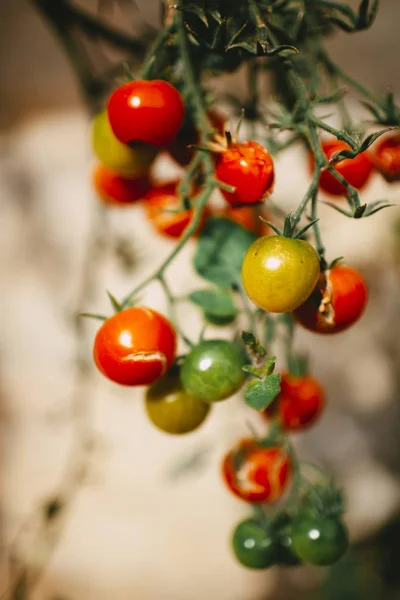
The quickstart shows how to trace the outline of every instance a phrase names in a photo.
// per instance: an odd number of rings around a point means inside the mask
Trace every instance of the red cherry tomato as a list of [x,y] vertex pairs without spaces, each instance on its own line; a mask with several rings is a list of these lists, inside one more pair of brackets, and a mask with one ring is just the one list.
[[[368,153],[364,152],[351,159],[344,159],[335,164],[334,167],[348,182],[352,186],[357,189],[362,189],[368,181],[373,169],[373,163]],[[323,170],[320,177],[319,186],[322,190],[329,194],[336,196],[341,196],[346,194],[346,190],[344,186],[336,180],[334,176],[325,170]],[[331,140],[322,142],[322,149],[327,159],[329,159],[335,154],[343,150],[349,150],[350,146],[345,142],[338,140]],[[310,171],[313,172],[315,163],[314,156],[310,153]]]
[[[183,233],[189,224],[193,214],[193,209],[183,210],[179,210],[179,212],[173,212],[181,207],[181,201],[177,193],[178,180],[165,184],[152,187],[145,196],[145,208],[147,216],[155,228],[158,232],[172,238],[179,238]],[[206,216],[205,211],[199,229],[204,222]]]
[[361,274],[353,268],[343,265],[337,265],[322,273],[315,289],[306,302],[293,312],[296,320],[309,330],[320,333],[335,333],[347,329],[361,317],[367,303],[368,295],[367,285]]
[[306,428],[315,422],[320,415],[324,407],[325,401],[325,397],[323,389],[317,381],[312,377],[306,375],[300,376],[293,376],[287,373],[282,375],[281,380],[281,390],[279,395],[270,407],[266,410],[264,414],[267,418],[274,417],[278,418],[284,429],[294,431]]
[[389,182],[400,180],[400,134],[396,134],[384,138],[377,146],[375,152],[372,156],[375,166],[385,178]]
[[107,110],[110,124],[115,136],[123,143],[127,144],[137,141],[160,147],[166,146],[177,134],[183,121],[184,109],[182,98],[178,90],[168,82],[160,80],[145,81],[137,80],[125,84],[117,88],[109,98]]
[[95,362],[100,371],[108,378],[117,383],[130,386],[151,384],[168,370],[174,361],[176,352],[176,334],[170,322],[163,316],[150,308],[142,307],[131,307],[113,315],[104,322],[98,331],[94,343],[94,356]]
[[93,181],[94,187],[100,198],[107,203],[114,205],[127,205],[135,202],[143,197],[149,187],[149,182],[147,177],[132,179],[125,178],[120,176],[104,165],[97,165],[93,174]]
[[252,206],[236,207],[227,206],[223,209],[213,211],[213,216],[222,216],[237,223],[249,231],[259,236],[265,236],[272,233],[272,229],[259,218],[261,216],[266,220],[272,221],[270,215],[264,212],[260,213],[259,207]]
[[232,193],[225,190],[220,190],[231,206],[234,206],[259,203],[266,195],[272,191],[274,180],[274,166],[272,158],[268,151],[261,145],[253,141],[243,143],[230,145],[227,149],[219,154],[217,158],[216,169],[216,176],[221,181],[236,188],[235,192]]
[[291,471],[290,458],[282,448],[276,447],[266,447],[258,446],[254,440],[248,439],[243,439],[228,453],[224,459],[222,467],[223,478],[230,489],[234,494],[243,500],[255,503],[274,502],[282,495],[287,485]]

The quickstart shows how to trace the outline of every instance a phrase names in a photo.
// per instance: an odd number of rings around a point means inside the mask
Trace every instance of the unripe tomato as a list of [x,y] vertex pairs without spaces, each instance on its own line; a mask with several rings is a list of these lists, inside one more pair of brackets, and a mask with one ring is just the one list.
[[400,179],[400,135],[399,133],[386,137],[378,143],[375,152],[372,156],[375,166],[385,178],[388,182],[399,181]]
[[320,271],[320,265],[317,253],[308,242],[274,235],[259,238],[252,244],[246,253],[242,267],[242,279],[245,290],[249,298],[257,305],[265,311],[280,313],[290,312],[305,302],[317,283]]
[[232,492],[243,500],[254,503],[275,502],[283,493],[288,483],[291,469],[289,456],[281,447],[266,447],[258,446],[254,440],[244,438],[224,458],[222,469],[224,480]]
[[94,343],[94,359],[99,370],[112,381],[124,385],[147,385],[154,382],[170,368],[175,358],[176,350],[176,334],[170,322],[163,316],[154,310],[146,307],[132,307],[117,313],[106,320],[97,332]]
[[224,340],[208,340],[200,343],[186,356],[181,369],[181,379],[184,389],[198,398],[205,402],[215,402],[223,400],[231,396],[240,389],[245,380],[245,374],[241,368],[249,361],[242,347],[235,343]]
[[234,531],[232,541],[232,546],[234,554],[238,561],[244,566],[251,569],[264,569],[270,567],[275,563],[277,550],[275,542],[273,538],[257,520],[253,519],[248,519],[239,523]]
[[135,178],[146,176],[157,153],[157,149],[152,146],[145,144],[138,144],[134,147],[130,147],[120,142],[115,136],[111,128],[106,111],[102,111],[93,118],[91,132],[93,149],[95,154],[99,161],[120,175]]
[[292,537],[293,533],[291,524],[289,524],[280,531],[278,535],[277,548],[277,563],[281,565],[294,567],[299,566],[302,562],[298,556],[294,553]]
[[202,424],[210,410],[210,406],[206,404],[194,396],[183,390],[180,380],[179,373],[171,373],[169,372],[151,385],[146,392],[146,410],[150,419],[156,427],[165,432],[171,434],[181,434],[188,433],[196,429]]
[[[350,185],[359,190],[363,188],[367,182],[373,170],[373,163],[368,153],[364,152],[351,159],[344,159],[335,164],[334,168],[347,180]],[[327,193],[336,196],[341,196],[346,194],[346,190],[344,186],[336,180],[334,176],[325,170],[323,170],[320,177],[319,183],[319,187]],[[322,149],[327,159],[329,159],[335,154],[343,150],[350,150],[350,146],[345,142],[336,139],[322,142]],[[310,153],[310,171],[314,170],[315,161],[314,156]]]
[[299,514],[293,521],[292,526],[292,546],[293,550],[298,557],[306,563],[318,565],[331,565],[338,561],[344,554],[349,547],[348,530],[344,523],[339,519]]
[[184,107],[181,95],[177,89],[168,82],[161,80],[155,80],[149,81],[137,80],[121,85],[110,96],[107,108],[110,125],[116,137],[123,143],[142,142],[158,147],[164,147],[176,136],[182,124],[184,113]]
[[104,165],[97,165],[93,173],[93,181],[94,187],[100,198],[107,203],[114,205],[127,205],[135,202],[143,197],[149,187],[149,182],[147,177],[143,177],[135,179],[125,178],[120,176]]
[[222,193],[230,205],[234,206],[259,203],[264,197],[272,191],[274,180],[274,166],[272,158],[268,151],[262,146],[256,142],[251,141],[243,143],[236,143],[232,144],[224,151],[218,155],[216,165],[216,175],[218,180],[236,188],[234,193],[221,189]]
[[295,319],[309,330],[320,333],[334,333],[342,331],[348,328],[360,318],[366,306],[368,298],[368,289],[365,280],[357,270],[344,265],[337,265],[322,273],[313,292],[306,302],[294,312]]
[[267,418],[277,416],[284,429],[291,431],[301,430],[306,428],[315,422],[320,415],[324,407],[325,402],[323,389],[315,378],[306,375],[302,376],[294,376],[286,373],[281,376],[281,389],[280,393],[273,403],[264,413]]

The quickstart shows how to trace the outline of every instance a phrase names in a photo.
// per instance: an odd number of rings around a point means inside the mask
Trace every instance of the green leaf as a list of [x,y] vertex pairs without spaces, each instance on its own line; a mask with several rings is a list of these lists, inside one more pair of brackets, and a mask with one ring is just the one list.
[[245,344],[250,346],[254,346],[256,343],[256,339],[254,335],[250,332],[244,331],[242,331],[242,339]]
[[122,310],[122,306],[112,293],[107,290],[108,291],[106,291],[113,308],[115,312],[119,312]]
[[273,401],[280,392],[280,374],[276,373],[273,373],[261,381],[257,380],[250,382],[246,390],[245,399],[248,406],[260,411],[264,411]]
[[194,267],[198,274],[204,278],[220,286],[224,286],[228,287],[234,284],[240,280],[242,263],[248,247],[255,241],[256,236],[234,222],[222,217],[215,217],[208,220],[200,235],[198,244],[194,258]]
[[225,319],[226,318],[231,319],[237,316],[237,311],[232,294],[225,290],[218,288],[212,288],[208,289],[200,290],[190,293],[188,299],[193,303],[202,308],[212,320],[213,317]]

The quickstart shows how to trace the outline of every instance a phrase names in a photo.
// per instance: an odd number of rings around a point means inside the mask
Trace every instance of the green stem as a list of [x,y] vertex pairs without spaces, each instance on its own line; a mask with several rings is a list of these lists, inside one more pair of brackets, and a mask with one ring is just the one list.
[[312,117],[312,122],[319,128],[335,136],[338,140],[346,142],[352,150],[357,151],[359,146],[353,139],[350,135],[349,135],[343,130],[339,130],[316,118]]
[[194,344],[183,332],[180,328],[178,322],[176,311],[176,304],[177,300],[173,294],[164,276],[160,275],[158,279],[163,289],[168,302],[170,319],[173,324],[176,331],[184,341],[188,347],[193,348]]
[[139,72],[139,77],[142,79],[151,79],[151,75],[158,61],[166,55],[162,51],[173,31],[174,25],[173,21],[164,26],[160,31],[151,45],[145,57],[141,68]]

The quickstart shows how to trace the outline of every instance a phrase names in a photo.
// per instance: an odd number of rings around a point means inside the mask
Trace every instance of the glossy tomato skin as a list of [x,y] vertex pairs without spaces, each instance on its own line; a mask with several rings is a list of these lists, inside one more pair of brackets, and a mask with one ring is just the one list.
[[345,265],[336,265],[331,269],[322,273],[315,289],[307,301],[294,312],[295,319],[310,331],[326,334],[341,332],[349,327],[357,321],[363,313],[368,300],[368,289],[365,280],[357,270]]
[[268,194],[272,191],[274,180],[274,164],[271,156],[265,148],[256,142],[251,141],[243,143],[231,144],[227,149],[218,155],[216,165],[216,177],[221,181],[236,188],[235,192],[232,193],[221,189],[222,193],[231,206],[235,206],[257,204]]
[[178,90],[168,82],[160,80],[145,81],[137,80],[124,84],[116,89],[111,95],[108,102],[107,111],[110,124],[115,136],[123,143],[142,142],[159,148],[167,145],[177,134],[181,126],[184,115],[184,107],[182,98]]
[[232,546],[234,554],[239,563],[245,567],[252,569],[265,569],[275,564],[277,551],[275,542],[273,538],[257,520],[253,519],[248,519],[239,523],[234,531],[232,539]]
[[183,434],[191,432],[198,428],[204,421],[210,411],[210,406],[187,392],[182,387],[180,380],[179,372],[175,373],[168,373],[158,379],[147,389],[146,396],[146,410],[149,417],[153,424],[160,430],[170,434]]
[[384,138],[382,141],[378,142],[375,152],[373,155],[373,159],[375,166],[388,182],[400,181],[400,134],[397,133]]
[[313,290],[318,280],[320,269],[319,259],[316,251],[308,242],[274,235],[259,238],[249,248],[244,259],[242,267],[242,279],[245,290],[249,298],[257,305],[264,310],[276,313],[283,313],[292,311],[305,302]]
[[126,309],[113,315],[104,322],[98,331],[94,343],[94,360],[100,371],[109,379],[119,384],[131,386],[151,384],[170,368],[175,358],[176,352],[176,334],[170,322],[162,315],[150,308],[138,306]]
[[312,425],[319,417],[325,405],[325,395],[323,389],[316,379],[308,375],[298,376],[294,376],[284,372],[281,377],[281,392],[271,406],[264,413],[267,418],[272,416],[277,417],[285,430],[290,431],[302,430]]
[[232,342],[224,340],[206,340],[197,345],[186,357],[181,368],[181,379],[184,389],[203,401],[209,403],[221,401],[231,396],[240,389],[245,380],[245,374],[241,368],[249,361],[242,347]]
[[157,149],[152,146],[145,144],[139,144],[134,147],[130,147],[120,142],[115,136],[111,128],[106,111],[102,111],[93,118],[91,130],[92,145],[95,155],[101,163],[118,174],[125,177],[136,178],[147,176],[148,172],[157,153]]
[[245,501],[255,503],[273,503],[282,495],[289,481],[291,469],[290,459],[286,452],[280,447],[267,447],[257,446],[254,440],[244,439],[239,442],[226,456],[223,461],[222,468],[223,478],[229,488],[236,496]]
[[305,514],[300,514],[293,520],[292,529],[292,546],[293,550],[298,557],[306,563],[324,566],[333,564],[339,560],[348,549],[349,543],[348,530],[344,523],[338,518],[330,518],[319,516],[313,516]]
[[93,181],[94,187],[99,196],[105,203],[117,206],[124,206],[132,204],[141,199],[149,188],[149,182],[146,176],[135,179],[127,178],[122,177],[104,165],[97,165],[93,173]]
[[[354,188],[361,190],[367,183],[373,170],[373,163],[368,152],[364,152],[351,159],[344,159],[335,164],[334,167]],[[325,170],[323,170],[320,177],[319,186],[323,191],[333,196],[342,196],[346,194],[346,190],[344,186],[334,178],[335,177]],[[322,149],[327,159],[329,159],[335,154],[341,151],[351,149],[347,143],[337,140],[329,140],[322,143]],[[314,168],[314,157],[310,154],[310,162],[311,172]]]

